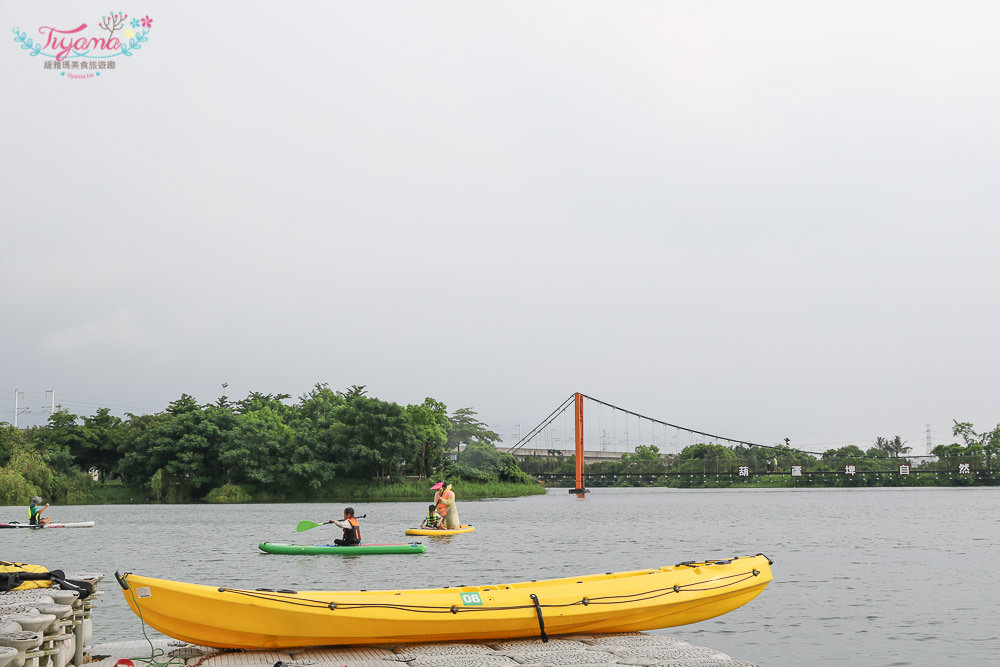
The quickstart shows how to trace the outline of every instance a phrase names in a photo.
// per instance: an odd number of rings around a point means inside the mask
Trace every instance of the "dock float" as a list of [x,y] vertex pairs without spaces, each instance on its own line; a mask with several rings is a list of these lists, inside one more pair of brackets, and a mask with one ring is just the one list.
[[719,651],[667,636],[636,632],[604,635],[572,635],[551,637],[547,643],[537,639],[519,639],[478,643],[440,643],[373,646],[331,646],[278,651],[219,649],[197,646],[174,640],[131,641],[100,644],[93,646],[89,667],[143,667],[151,658],[158,664],[174,664],[178,667],[483,667],[504,666],[551,667],[599,665],[624,665],[658,667],[761,667],[753,663],[734,659]]

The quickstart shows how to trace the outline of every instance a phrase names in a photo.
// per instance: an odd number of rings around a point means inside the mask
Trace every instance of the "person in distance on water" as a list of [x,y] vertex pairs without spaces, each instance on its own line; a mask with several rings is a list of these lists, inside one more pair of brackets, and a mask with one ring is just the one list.
[[41,517],[42,512],[48,509],[50,506],[47,502],[43,507],[39,507],[43,501],[42,497],[36,496],[31,499],[29,507],[29,525],[44,525],[49,524],[51,520],[48,518]]
[[359,545],[361,541],[359,524],[355,517],[354,510],[351,506],[344,509],[344,518],[342,522],[332,518],[328,523],[334,524],[343,529],[343,539],[334,539],[334,544],[338,546],[355,546]]

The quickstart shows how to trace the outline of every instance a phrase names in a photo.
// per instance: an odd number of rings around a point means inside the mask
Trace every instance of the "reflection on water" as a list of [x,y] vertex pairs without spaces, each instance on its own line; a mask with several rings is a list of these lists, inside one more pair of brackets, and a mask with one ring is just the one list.
[[[140,638],[141,629],[110,575],[116,570],[205,584],[255,588],[337,589],[418,588],[451,585],[481,585],[672,565],[681,561],[763,552],[774,560],[775,581],[750,605],[714,620],[660,631],[770,667],[813,664],[878,665],[1000,664],[1000,644],[993,615],[1000,601],[1000,584],[991,567],[997,549],[1000,488],[967,489],[866,489],[730,490],[598,489],[581,499],[563,489],[528,498],[460,502],[463,520],[477,526],[475,533],[437,538],[408,538],[403,531],[420,523],[426,503],[315,504],[54,507],[49,512],[56,521],[97,520],[96,528],[41,531],[5,530],[0,558],[78,571],[99,571],[109,574],[95,619],[94,641]],[[257,549],[258,542],[329,543],[340,531],[331,525],[296,533],[299,520],[323,521],[340,515],[345,504],[368,516],[361,522],[365,541],[371,543],[423,541],[428,550],[423,555],[289,556],[264,554]],[[22,516],[25,508],[0,509],[8,520]]]

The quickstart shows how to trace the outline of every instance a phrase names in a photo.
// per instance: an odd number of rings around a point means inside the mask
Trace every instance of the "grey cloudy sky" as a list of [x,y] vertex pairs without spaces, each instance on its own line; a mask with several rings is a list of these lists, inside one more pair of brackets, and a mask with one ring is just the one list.
[[862,443],[899,433],[922,454],[928,423],[936,444],[949,441],[953,418],[987,429],[997,424],[998,246],[999,5],[993,2],[331,2],[127,2],[113,9],[154,20],[147,45],[96,80],[66,80],[18,47],[12,28],[94,26],[110,5],[1,0],[2,181],[0,420],[12,421],[15,389],[25,392],[19,424],[44,423],[49,388],[70,411],[156,412],[185,392],[204,402],[254,391],[300,395],[321,381],[336,389],[363,383],[371,395],[405,404],[433,395],[453,409],[470,406],[509,440],[518,423],[526,432],[575,390],[675,424],[769,445],[786,437],[804,449]]

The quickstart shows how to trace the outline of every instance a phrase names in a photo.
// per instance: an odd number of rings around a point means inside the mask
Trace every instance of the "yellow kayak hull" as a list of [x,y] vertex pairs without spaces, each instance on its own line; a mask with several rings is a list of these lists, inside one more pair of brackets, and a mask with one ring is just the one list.
[[405,534],[409,536],[443,536],[475,532],[475,527],[472,525],[465,524],[457,529],[427,529],[413,528],[405,530]]
[[768,557],[756,555],[642,570],[508,584],[391,591],[334,591],[308,592],[232,589],[116,573],[127,604],[150,626],[168,636],[191,643],[212,647],[269,649],[342,644],[354,645],[443,641],[477,641],[561,634],[629,632],[684,625],[723,615],[756,598],[773,578]]

